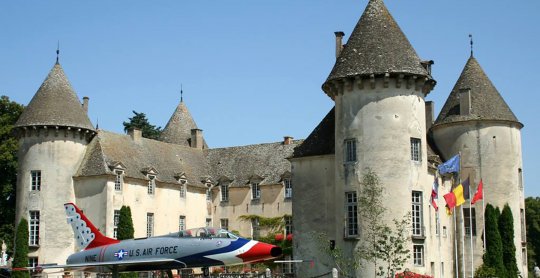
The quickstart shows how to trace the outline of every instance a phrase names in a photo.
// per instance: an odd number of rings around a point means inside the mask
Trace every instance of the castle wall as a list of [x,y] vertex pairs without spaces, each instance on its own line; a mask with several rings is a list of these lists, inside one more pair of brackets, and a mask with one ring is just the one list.
[[[260,200],[256,201],[251,200],[251,189],[249,186],[237,187],[229,187],[229,200],[225,202],[221,202],[221,189],[219,185],[213,188],[212,211],[214,226],[219,227],[221,219],[228,219],[229,223],[229,231],[237,231],[242,237],[251,237],[251,223],[248,221],[243,221],[239,219],[243,215],[257,215],[268,218],[288,215],[292,215],[291,199],[284,199],[285,193],[283,184],[273,184],[271,185],[261,185],[261,196]],[[293,195],[295,189],[293,184]]]
[[[336,234],[336,226],[342,225],[343,215],[335,216],[336,207],[342,207],[335,195],[335,165],[334,155],[327,155],[323,156],[315,156],[291,159],[293,174],[292,178],[294,191],[292,205],[294,233],[294,259],[304,260],[304,263],[295,264],[296,272],[299,277],[311,277],[327,273],[335,266],[329,256],[320,251],[322,247],[330,244],[329,240],[342,240],[342,231]],[[313,264],[306,262],[313,259]]]
[[[433,129],[434,138],[439,148],[446,158],[461,152],[462,162],[462,179],[470,176],[472,191],[474,193],[481,178],[483,180],[484,190],[484,201],[502,209],[507,202],[512,210],[514,221],[514,230],[517,262],[521,273],[526,273],[526,259],[522,255],[522,243],[526,242],[526,238],[521,237],[526,233],[522,230],[521,219],[521,211],[524,207],[524,199],[522,173],[522,159],[521,136],[519,127],[514,124],[490,121],[468,121],[457,124],[438,126]],[[482,232],[483,215],[480,201],[476,206],[477,236],[472,238],[475,249],[474,264],[475,268],[481,265],[482,243]],[[470,257],[470,250],[468,246],[470,238],[466,238],[466,245],[464,249],[466,258]],[[466,270],[470,272],[470,259],[468,260]]]
[[[39,211],[39,246],[30,247],[29,257],[38,257],[39,264],[50,263],[64,264],[66,259],[74,250],[74,242],[71,227],[66,222],[63,204],[67,202],[75,202],[72,177],[77,170],[85,153],[87,141],[84,135],[76,131],[61,130],[58,132],[38,129],[31,133],[27,133],[20,138],[18,157],[19,164],[17,190],[17,208],[16,223],[23,217],[29,220],[29,211]],[[41,190],[31,190],[31,171],[41,170]]]

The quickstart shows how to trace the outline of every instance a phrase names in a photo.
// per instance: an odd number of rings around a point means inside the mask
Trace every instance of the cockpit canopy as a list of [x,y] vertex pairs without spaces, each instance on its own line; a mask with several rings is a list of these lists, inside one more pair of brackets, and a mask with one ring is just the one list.
[[174,233],[166,235],[172,237],[179,237],[200,238],[227,238],[236,239],[239,237],[226,230],[221,228],[207,227],[202,227],[200,228],[195,228],[184,230]]

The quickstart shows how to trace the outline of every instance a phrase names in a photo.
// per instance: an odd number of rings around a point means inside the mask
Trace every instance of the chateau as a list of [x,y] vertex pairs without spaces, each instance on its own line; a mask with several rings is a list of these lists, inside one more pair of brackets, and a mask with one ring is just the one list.
[[[361,181],[368,168],[375,172],[384,186],[384,198],[388,216],[383,221],[389,222],[409,212],[412,217],[408,241],[411,257],[405,265],[408,270],[437,277],[470,277],[472,271],[482,264],[483,209],[479,202],[471,207],[468,201],[456,210],[456,222],[444,213],[444,195],[452,189],[451,175],[437,175],[437,166],[458,153],[461,157],[461,179],[469,178],[473,194],[482,179],[485,191],[485,202],[501,207],[508,203],[513,211],[516,255],[521,274],[527,277],[522,174],[521,124],[517,119],[473,55],[463,58],[465,66],[439,115],[435,119],[433,102],[424,100],[437,83],[431,73],[432,61],[422,61],[381,0],[371,0],[346,43],[342,42],[343,32],[336,32],[336,63],[321,88],[335,105],[305,140],[294,140],[286,135],[280,142],[214,149],[208,146],[183,100],[178,105],[158,140],[143,138],[139,130],[130,130],[127,135],[97,129],[87,117],[89,99],[84,96],[82,104],[57,61],[15,125],[15,133],[19,141],[19,166],[17,189],[17,223],[23,217],[29,220],[30,260],[35,264],[64,263],[68,255],[76,250],[70,226],[66,224],[63,206],[66,202],[75,202],[105,235],[115,237],[119,210],[124,205],[131,207],[136,237],[152,236],[200,226],[215,226],[234,231],[245,237],[258,237],[261,231],[257,220],[248,216],[283,217],[286,224],[283,232],[294,234],[293,258],[315,263],[294,265],[297,277],[312,277],[327,273],[334,265],[313,239],[312,232],[323,233],[349,257],[363,240],[363,221],[358,214],[358,193],[362,190]],[[430,203],[433,181],[440,183],[436,202],[441,210],[438,217]],[[374,266],[367,264],[356,271],[357,277],[373,277]]]

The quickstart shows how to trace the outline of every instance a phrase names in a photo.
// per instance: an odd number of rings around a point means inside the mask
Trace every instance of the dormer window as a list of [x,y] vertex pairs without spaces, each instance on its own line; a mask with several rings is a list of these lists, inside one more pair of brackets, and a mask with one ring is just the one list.
[[179,191],[180,193],[180,198],[184,198],[186,197],[187,185],[187,180],[185,179],[179,179],[180,187]]
[[115,191],[122,191],[123,183],[123,179],[124,171],[120,170],[114,170],[115,178],[115,184],[114,182]]
[[221,197],[221,202],[227,202],[229,199],[229,185],[228,183],[224,183],[220,185]]
[[149,180],[148,181],[148,194],[150,195],[154,195],[155,193],[155,186],[156,186],[155,182],[156,176],[154,175],[149,175],[151,174],[147,175]]
[[211,183],[207,183],[205,184],[207,188],[206,193],[206,199],[207,201],[211,201],[212,199]]
[[259,182],[251,182],[251,188],[252,196],[252,200],[256,200],[260,199],[261,195],[260,185]]

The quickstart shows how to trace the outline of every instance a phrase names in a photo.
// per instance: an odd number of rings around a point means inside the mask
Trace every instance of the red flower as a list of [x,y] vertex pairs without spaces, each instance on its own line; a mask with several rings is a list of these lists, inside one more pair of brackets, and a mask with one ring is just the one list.
[[284,235],[282,234],[276,234],[275,236],[275,240],[277,241],[281,241],[284,240]]
[[288,234],[286,238],[288,242],[289,241],[292,241],[293,237],[293,234]]

